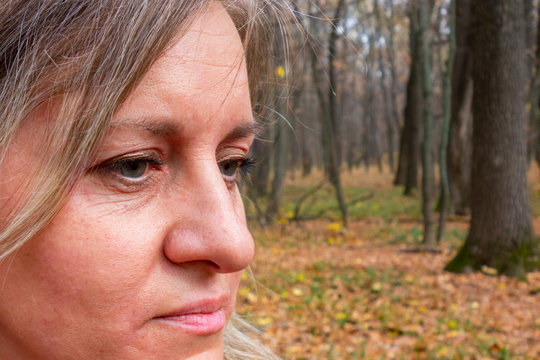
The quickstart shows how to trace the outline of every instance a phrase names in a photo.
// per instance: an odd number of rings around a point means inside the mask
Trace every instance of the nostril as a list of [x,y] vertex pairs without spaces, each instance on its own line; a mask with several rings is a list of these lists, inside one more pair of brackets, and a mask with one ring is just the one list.
[[220,266],[216,263],[214,261],[208,260],[195,260],[187,261],[180,263],[173,261],[170,258],[169,261],[178,266],[187,267],[194,267],[194,266],[207,268],[206,269],[210,272],[214,273],[216,272],[220,272]]

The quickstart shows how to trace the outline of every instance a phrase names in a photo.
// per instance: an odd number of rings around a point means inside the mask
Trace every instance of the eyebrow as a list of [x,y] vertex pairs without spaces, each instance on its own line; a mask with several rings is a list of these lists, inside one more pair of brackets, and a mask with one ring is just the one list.
[[242,138],[246,138],[252,136],[257,136],[262,130],[262,126],[260,123],[256,122],[252,119],[244,122],[237,126],[228,133],[225,137],[225,141],[237,139]]
[[181,132],[180,125],[176,123],[157,119],[147,118],[143,118],[135,121],[125,120],[120,120],[110,124],[109,127],[114,129],[115,128],[121,128],[125,127],[129,128],[133,128],[150,132],[154,136],[162,138],[169,138],[177,136]]
[[[156,137],[167,138],[177,137],[181,132],[181,125],[174,122],[148,118],[137,120],[138,121],[120,120],[110,124],[109,127],[113,129],[126,127],[129,128],[133,128],[149,132]],[[231,130],[225,137],[225,141],[256,136],[263,130],[263,125],[251,119],[250,119],[243,122]]]

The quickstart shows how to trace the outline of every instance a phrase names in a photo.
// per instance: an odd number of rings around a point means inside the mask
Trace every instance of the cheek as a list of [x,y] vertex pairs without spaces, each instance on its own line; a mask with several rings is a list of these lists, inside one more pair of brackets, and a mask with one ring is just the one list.
[[133,275],[144,273],[144,262],[136,253],[136,248],[124,245],[119,237],[113,237],[111,232],[115,230],[113,222],[106,230],[99,223],[91,225],[85,221],[78,221],[71,218],[67,219],[60,215],[40,236],[34,239],[23,260],[33,278],[39,277],[38,291],[49,301],[68,308],[78,308],[86,313],[94,313],[98,314],[106,308],[109,303],[102,303],[103,298],[107,298],[111,301],[123,301],[122,297],[128,296],[127,291],[133,287],[138,279]]
[[228,311],[228,316],[229,318],[235,308],[241,277],[242,272],[238,272],[236,273],[228,274],[229,278],[229,287],[231,295],[231,297],[233,301],[231,301],[231,307]]
[[140,218],[136,217],[122,216],[117,213],[108,213],[105,205],[93,208],[84,206],[85,202],[81,202],[76,199],[65,207],[43,235],[37,245],[40,249],[33,253],[41,253],[43,265],[49,267],[56,267],[58,273],[53,275],[69,284],[90,291],[98,290],[102,293],[110,295],[132,288],[137,281],[150,271],[152,258],[157,249],[153,249],[152,234],[153,230],[151,224],[144,224]]
[[113,305],[134,301],[137,291],[151,274],[159,247],[153,239],[155,230],[151,224],[147,224],[139,217],[127,216],[120,211],[112,212],[119,205],[112,203],[102,203],[98,206],[90,205],[87,196],[77,196],[72,197],[49,226],[24,249],[24,255],[21,260],[28,283],[36,283],[35,287],[44,300],[87,315],[101,318],[114,311]]

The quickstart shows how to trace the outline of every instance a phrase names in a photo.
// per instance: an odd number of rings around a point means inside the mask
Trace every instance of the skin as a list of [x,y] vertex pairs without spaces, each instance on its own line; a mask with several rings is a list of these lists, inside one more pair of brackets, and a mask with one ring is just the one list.
[[[223,331],[188,331],[163,316],[183,311],[201,302],[222,308],[228,320],[233,310],[241,272],[252,260],[254,243],[246,226],[243,206],[235,180],[235,168],[246,156],[253,139],[254,129],[242,45],[233,23],[221,5],[214,4],[196,18],[189,30],[169,48],[151,68],[117,113],[97,154],[97,160],[76,185],[58,216],[37,236],[0,264],[0,358],[21,359],[222,359]],[[0,187],[0,201],[17,198],[17,179],[23,179],[38,159],[43,130],[48,121],[55,121],[48,105],[33,113],[30,125],[20,130],[0,170],[10,172],[14,181],[3,182]],[[128,165],[120,159],[130,158]]]

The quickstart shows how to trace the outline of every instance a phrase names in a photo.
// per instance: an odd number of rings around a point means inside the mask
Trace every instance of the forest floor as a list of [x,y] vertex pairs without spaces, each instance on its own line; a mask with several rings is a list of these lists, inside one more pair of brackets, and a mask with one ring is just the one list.
[[[257,247],[255,259],[251,267],[253,275],[244,274],[237,306],[238,313],[264,332],[264,342],[285,359],[540,359],[540,272],[530,273],[525,283],[499,275],[487,267],[482,273],[452,275],[442,270],[466,238],[469,218],[465,217],[450,217],[439,252],[427,253],[414,252],[422,240],[422,229],[419,193],[408,198],[401,195],[402,189],[391,187],[392,176],[388,171],[381,173],[374,169],[369,171],[360,170],[345,174],[343,179],[351,216],[347,231],[339,223],[331,188],[323,187],[306,201],[301,215],[315,220],[292,221],[294,204],[307,191],[321,182],[322,174],[287,180],[281,217],[276,224],[262,228],[253,219],[251,226]],[[536,234],[540,236],[540,172],[536,168],[530,171],[531,205]],[[254,210],[247,200],[246,209],[249,216],[253,216]]]

